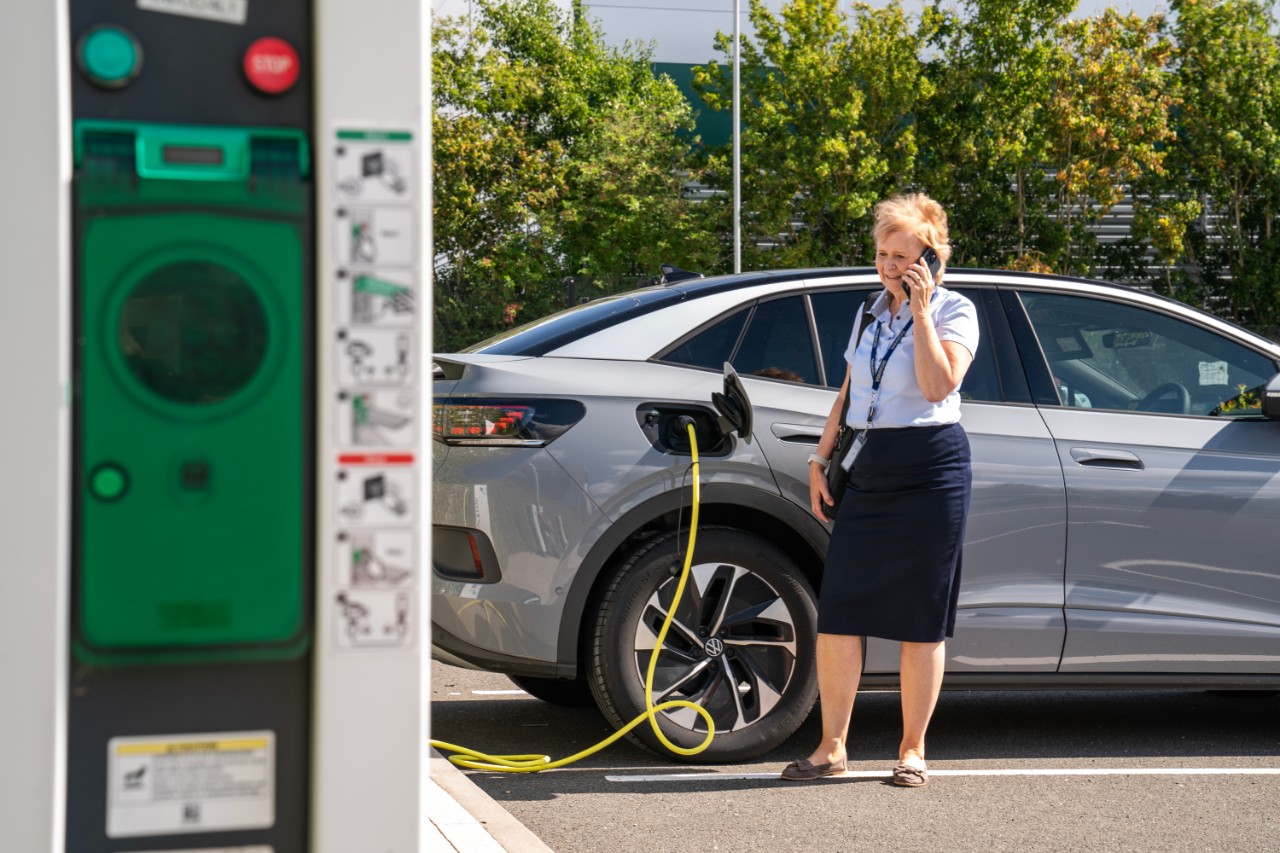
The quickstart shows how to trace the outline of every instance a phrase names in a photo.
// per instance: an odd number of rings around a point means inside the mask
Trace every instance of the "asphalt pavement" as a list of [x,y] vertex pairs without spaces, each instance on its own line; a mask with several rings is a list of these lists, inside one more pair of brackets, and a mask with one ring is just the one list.
[[[625,741],[564,769],[535,774],[500,774],[447,768],[449,794],[468,784],[455,799],[498,846],[453,846],[464,853],[494,849],[657,853],[682,850],[787,851],[921,850],[1136,851],[1280,850],[1280,697],[1189,692],[1013,692],[944,692],[929,736],[930,785],[921,790],[898,789],[887,782],[901,726],[896,693],[862,694],[854,711],[850,775],[814,783],[785,783],[776,777],[787,761],[806,754],[819,735],[816,714],[786,745],[744,765],[678,764]],[[528,697],[503,677],[432,665],[432,737],[498,753],[537,752],[563,758],[611,733],[596,709],[557,707]]]
[[432,750],[427,798],[426,850],[441,853],[504,853],[537,853],[551,849],[436,750]]

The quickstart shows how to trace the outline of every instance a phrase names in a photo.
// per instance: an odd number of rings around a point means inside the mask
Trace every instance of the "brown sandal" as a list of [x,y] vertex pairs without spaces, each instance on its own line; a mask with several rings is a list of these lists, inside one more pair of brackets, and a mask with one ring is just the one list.
[[894,785],[905,787],[922,787],[928,783],[928,772],[927,768],[918,767],[904,763],[899,763],[893,767],[892,781]]
[[806,781],[828,776],[844,773],[847,769],[847,758],[843,758],[838,761],[816,765],[806,759],[790,762],[781,773],[781,779],[791,781]]

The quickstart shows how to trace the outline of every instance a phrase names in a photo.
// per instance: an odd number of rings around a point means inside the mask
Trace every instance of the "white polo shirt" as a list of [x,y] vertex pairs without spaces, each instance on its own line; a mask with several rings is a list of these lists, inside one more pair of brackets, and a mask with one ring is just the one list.
[[[957,389],[936,405],[925,398],[916,380],[914,361],[915,351],[914,338],[918,321],[908,330],[886,366],[878,395],[873,428],[941,425],[959,422],[960,416],[960,397]],[[883,359],[893,340],[912,316],[910,306],[904,302],[895,316],[889,313],[889,293],[884,290],[871,306],[872,317],[859,341],[855,342],[858,323],[854,325],[845,357],[851,368],[847,423],[858,428],[865,428],[871,394],[872,378],[870,358],[878,321],[881,325],[877,361]],[[939,285],[935,290],[928,313],[936,329],[939,340],[959,343],[975,354],[980,339],[976,308],[970,300]]]

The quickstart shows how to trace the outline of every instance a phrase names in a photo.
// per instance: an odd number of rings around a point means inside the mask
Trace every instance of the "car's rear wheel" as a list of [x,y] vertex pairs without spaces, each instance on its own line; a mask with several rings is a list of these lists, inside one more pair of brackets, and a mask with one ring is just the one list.
[[583,679],[563,679],[525,676],[507,675],[511,681],[533,697],[551,704],[568,707],[587,707],[596,703],[588,683]]
[[[695,756],[677,758],[701,763],[740,761],[767,752],[787,739],[804,721],[816,700],[816,612],[814,592],[793,561],[766,540],[737,529],[714,527],[698,531],[691,576],[659,657],[654,679],[654,703],[677,698],[695,702],[713,715],[716,733],[707,750]],[[688,534],[658,536],[631,556],[609,580],[601,599],[591,640],[590,686],[603,713],[618,728],[645,710],[644,683],[651,653],[676,589]],[[703,718],[690,708],[676,708],[659,714],[659,724],[670,741],[689,748],[702,742],[707,728]],[[670,755],[646,723],[632,730],[628,737],[659,754]]]

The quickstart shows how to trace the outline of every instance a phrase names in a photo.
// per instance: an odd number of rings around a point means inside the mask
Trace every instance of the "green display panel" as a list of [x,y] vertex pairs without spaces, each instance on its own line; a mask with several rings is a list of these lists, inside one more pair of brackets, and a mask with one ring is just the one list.
[[252,132],[220,129],[205,139],[192,129],[110,127],[82,128],[77,190],[79,392],[77,399],[77,651],[84,657],[170,656],[216,659],[290,656],[304,649],[308,634],[310,512],[309,203],[302,177],[304,142],[273,137],[258,145]]

